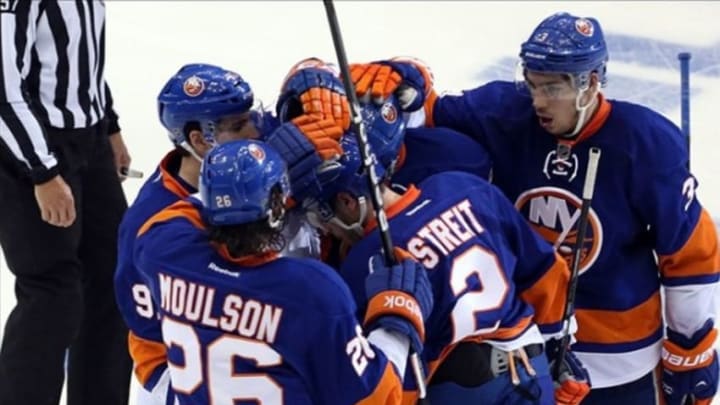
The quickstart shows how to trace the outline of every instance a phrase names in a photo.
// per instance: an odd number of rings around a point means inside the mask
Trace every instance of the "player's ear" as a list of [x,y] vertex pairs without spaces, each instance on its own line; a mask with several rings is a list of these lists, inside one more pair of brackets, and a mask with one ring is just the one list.
[[194,129],[188,132],[187,137],[189,143],[199,156],[203,157],[212,146],[205,139],[203,135],[202,131]]
[[600,87],[600,79],[598,73],[592,72],[589,79],[588,90],[585,91],[581,100],[581,105],[588,105],[592,100],[592,98],[596,96],[598,91]]

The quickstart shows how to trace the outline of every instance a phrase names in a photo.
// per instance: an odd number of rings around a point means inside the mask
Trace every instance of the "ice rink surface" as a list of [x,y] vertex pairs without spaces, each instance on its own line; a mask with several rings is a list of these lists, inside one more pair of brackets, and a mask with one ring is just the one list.
[[[544,17],[559,10],[598,18],[603,26],[610,48],[608,96],[644,103],[659,110],[676,123],[680,122],[679,66],[677,52],[691,51],[691,141],[692,170],[701,183],[697,195],[715,218],[720,217],[720,166],[717,161],[720,145],[719,132],[713,120],[720,104],[720,2],[485,2],[339,1],[336,6],[348,56],[351,61],[366,61],[404,54],[419,57],[432,66],[439,91],[455,91],[472,87],[490,79],[511,79],[520,44]],[[107,1],[107,50],[106,75],[112,89],[124,137],[133,158],[133,166],[149,175],[159,160],[171,146],[157,118],[155,98],[163,83],[183,64],[193,62],[212,63],[236,70],[252,85],[258,100],[271,107],[287,69],[302,57],[315,56],[334,61],[335,56],[322,2],[242,1]],[[3,323],[14,303],[12,278],[0,259],[0,319]],[[143,182],[128,179],[124,187],[130,202]]]

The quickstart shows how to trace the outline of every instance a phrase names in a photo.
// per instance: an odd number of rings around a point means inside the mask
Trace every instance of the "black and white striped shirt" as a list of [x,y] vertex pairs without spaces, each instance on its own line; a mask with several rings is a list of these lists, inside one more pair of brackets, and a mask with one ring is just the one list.
[[0,148],[0,153],[9,153],[30,172],[35,184],[48,180],[57,173],[57,162],[47,145],[44,128],[74,129],[91,127],[108,114],[111,119],[116,117],[112,111],[112,100],[104,78],[105,46],[105,7],[103,1],[75,0],[0,0],[0,139],[6,148]]

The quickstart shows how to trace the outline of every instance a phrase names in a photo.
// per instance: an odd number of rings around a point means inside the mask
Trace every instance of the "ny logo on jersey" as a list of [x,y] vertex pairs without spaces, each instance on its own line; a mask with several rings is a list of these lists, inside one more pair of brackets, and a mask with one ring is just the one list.
[[[578,221],[580,215],[582,200],[567,190],[553,187],[541,187],[526,191],[517,198],[515,206],[527,219],[535,230],[544,238],[554,245],[555,250],[572,266],[573,254],[573,249],[576,244]],[[602,246],[602,225],[595,211],[591,208],[588,215],[588,227],[582,242],[579,267],[579,275],[591,267],[597,258]]]
[[569,183],[576,177],[578,169],[578,158],[575,153],[571,153],[571,148],[567,145],[559,143],[557,149],[550,151],[547,155],[544,162],[543,172],[548,180],[554,176],[565,177]]

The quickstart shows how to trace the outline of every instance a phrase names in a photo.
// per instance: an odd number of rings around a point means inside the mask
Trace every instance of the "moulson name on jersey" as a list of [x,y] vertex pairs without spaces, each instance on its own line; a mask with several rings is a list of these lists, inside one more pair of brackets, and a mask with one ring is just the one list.
[[161,306],[167,313],[213,328],[218,328],[229,333],[236,333],[244,337],[267,342],[272,344],[275,340],[283,312],[281,308],[265,303],[250,299],[246,299],[235,294],[229,294],[223,297],[217,297],[218,302],[222,302],[222,314],[218,316],[213,315],[212,311],[216,298],[214,288],[161,273],[158,274],[161,297]]

